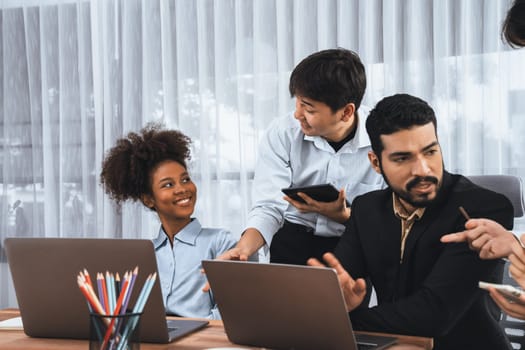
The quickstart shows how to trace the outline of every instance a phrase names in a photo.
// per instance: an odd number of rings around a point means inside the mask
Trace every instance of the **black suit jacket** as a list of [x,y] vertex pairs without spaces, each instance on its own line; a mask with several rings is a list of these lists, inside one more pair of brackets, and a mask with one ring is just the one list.
[[345,231],[335,251],[344,268],[355,278],[365,278],[374,285],[379,305],[370,308],[366,304],[349,313],[354,329],[434,337],[435,349],[508,349],[510,345],[498,322],[500,312],[485,291],[478,289],[478,280],[501,282],[504,263],[500,260],[481,260],[476,253],[469,249],[467,243],[440,243],[440,237],[446,234],[464,230],[465,219],[457,208],[462,205],[472,218],[491,218],[510,230],[513,225],[513,207],[509,200],[503,195],[481,188],[462,176],[445,172],[441,189],[434,203],[428,207],[420,220],[415,222],[407,238],[403,260],[400,262],[401,221],[394,215],[391,190],[387,189],[371,192],[356,198],[352,205],[352,214]]

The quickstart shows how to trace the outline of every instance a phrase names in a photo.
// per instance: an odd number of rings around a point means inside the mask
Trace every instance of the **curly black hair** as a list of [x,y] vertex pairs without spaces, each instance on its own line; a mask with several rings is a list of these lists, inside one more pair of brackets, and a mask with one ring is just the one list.
[[172,160],[177,162],[186,168],[186,161],[190,159],[190,149],[191,139],[179,131],[166,129],[161,124],[155,123],[148,123],[139,133],[131,132],[124,138],[118,139],[115,146],[107,152],[102,164],[102,170],[100,176],[100,181],[109,197],[119,204],[127,200],[140,201],[144,195],[152,195],[150,174],[162,161]]

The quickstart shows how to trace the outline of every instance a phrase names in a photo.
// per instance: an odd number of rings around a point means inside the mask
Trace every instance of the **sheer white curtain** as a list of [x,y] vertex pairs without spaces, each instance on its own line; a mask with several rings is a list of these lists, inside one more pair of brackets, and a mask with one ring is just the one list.
[[[339,46],[358,51],[366,65],[369,83],[364,103],[372,107],[382,96],[404,91],[427,99],[437,110],[440,136],[448,170],[468,174],[499,173],[525,175],[523,134],[525,130],[525,81],[520,64],[525,61],[525,50],[509,50],[500,40],[499,30],[510,0],[119,0],[39,1],[3,0],[0,4],[0,139],[0,156],[0,244],[8,236],[112,237],[151,238],[159,226],[153,215],[136,203],[117,208],[103,194],[98,178],[104,153],[119,137],[154,120],[183,131],[195,141],[191,170],[200,191],[196,214],[204,225],[224,227],[239,235],[252,200],[250,190],[259,137],[270,120],[293,109],[287,89],[289,74],[299,60],[316,50]],[[0,250],[0,307],[16,306],[4,252]]]

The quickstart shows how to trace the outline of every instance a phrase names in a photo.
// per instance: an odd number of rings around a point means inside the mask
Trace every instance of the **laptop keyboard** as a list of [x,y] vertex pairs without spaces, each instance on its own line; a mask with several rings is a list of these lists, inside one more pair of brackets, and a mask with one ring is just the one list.
[[394,343],[396,338],[385,336],[380,335],[364,334],[356,334],[355,336],[358,350],[366,350],[383,348],[385,345]]
[[357,342],[357,346],[358,350],[371,350],[376,348],[377,346],[376,344],[358,343]]
[[176,326],[176,321],[174,320],[167,320],[167,326],[168,332],[174,331],[178,329],[179,327]]

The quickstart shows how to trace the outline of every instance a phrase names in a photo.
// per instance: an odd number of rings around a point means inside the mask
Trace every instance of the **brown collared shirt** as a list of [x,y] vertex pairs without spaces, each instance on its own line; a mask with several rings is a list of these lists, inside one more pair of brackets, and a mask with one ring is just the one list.
[[410,214],[401,202],[398,196],[394,193],[392,193],[394,214],[401,220],[401,235],[400,258],[400,263],[402,263],[404,254],[405,244],[407,238],[415,221],[420,219],[423,215],[425,211],[425,208],[418,208]]

